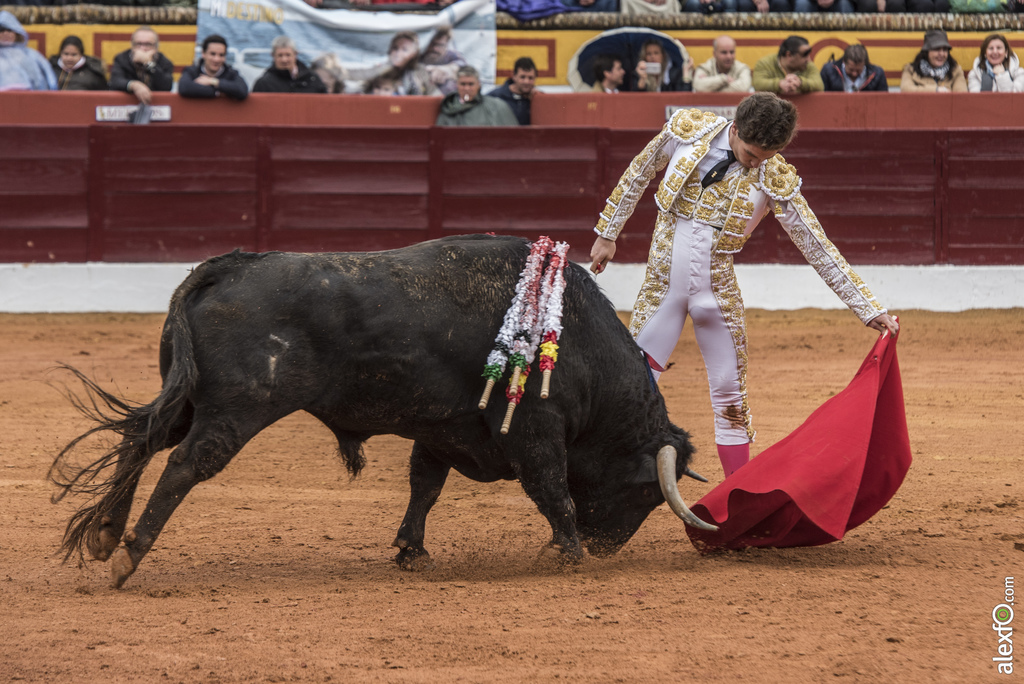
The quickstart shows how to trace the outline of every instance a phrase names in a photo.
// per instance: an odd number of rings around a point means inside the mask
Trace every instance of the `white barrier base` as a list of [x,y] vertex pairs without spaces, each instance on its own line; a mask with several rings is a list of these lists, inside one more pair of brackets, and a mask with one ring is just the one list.
[[[983,308],[1014,308],[1024,306],[1024,266],[882,266],[852,265],[885,308],[894,312],[909,309],[949,312]],[[734,267],[746,307],[770,310],[792,310],[805,308],[840,309],[846,307],[809,265],[743,264]],[[612,264],[597,280],[618,310],[630,310],[643,281],[645,264]]]
[[[78,264],[0,264],[0,313],[165,312],[174,289],[188,274],[194,264],[172,263],[86,263]],[[951,312],[982,308],[1024,308],[1024,266],[858,266],[853,266],[883,304],[893,312],[909,309]],[[843,308],[843,304],[807,265],[736,265],[737,276],[746,307],[774,310],[810,308],[831,309]],[[630,310],[644,278],[644,264],[613,264],[596,280],[618,310]]]

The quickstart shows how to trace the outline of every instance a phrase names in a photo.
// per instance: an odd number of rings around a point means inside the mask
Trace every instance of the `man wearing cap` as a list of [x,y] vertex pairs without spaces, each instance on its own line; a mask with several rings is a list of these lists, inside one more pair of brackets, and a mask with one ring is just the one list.
[[824,91],[824,87],[818,70],[810,58],[811,48],[807,40],[800,36],[793,35],[784,40],[780,46],[777,55],[768,55],[757,62],[753,70],[752,77],[754,91],[764,91],[787,95]]
[[968,88],[963,70],[950,53],[951,47],[945,31],[940,29],[926,31],[922,48],[912,61],[904,66],[901,79],[901,92],[967,92]]

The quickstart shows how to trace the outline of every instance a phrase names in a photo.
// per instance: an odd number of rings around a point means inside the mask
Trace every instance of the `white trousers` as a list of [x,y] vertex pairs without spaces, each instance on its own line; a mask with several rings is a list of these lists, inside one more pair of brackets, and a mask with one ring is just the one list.
[[[716,443],[723,445],[747,444],[751,439],[745,385],[746,341],[745,328],[739,338],[742,348],[737,348],[737,337],[729,327],[715,288],[722,284],[713,282],[711,256],[716,230],[711,226],[680,217],[676,222],[673,242],[668,289],[656,311],[651,315],[635,340],[662,368],[666,365],[680,337],[687,317],[691,318],[696,339],[706,367],[714,416]],[[728,300],[731,307],[739,307],[739,312],[733,310],[732,320],[745,327],[741,300],[737,289]]]

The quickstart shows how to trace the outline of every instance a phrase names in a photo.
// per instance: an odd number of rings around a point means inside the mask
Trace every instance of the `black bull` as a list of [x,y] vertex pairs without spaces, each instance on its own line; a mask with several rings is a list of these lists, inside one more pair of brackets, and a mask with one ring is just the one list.
[[[395,434],[414,441],[410,459],[410,502],[395,541],[399,566],[410,569],[430,557],[423,545],[426,515],[439,496],[450,468],[479,482],[517,479],[551,525],[557,558],[573,563],[582,557],[581,542],[593,554],[615,553],[665,498],[682,519],[701,526],[679,497],[677,480],[686,473],[693,451],[687,433],[669,422],[664,401],[650,379],[641,352],[589,275],[579,265],[567,265],[561,349],[548,400],[539,398],[540,372],[529,381],[507,436],[499,433],[507,402],[499,391],[484,411],[477,406],[484,383],[481,374],[528,253],[528,242],[514,238],[463,235],[387,252],[342,254],[232,253],[203,262],[174,292],[159,348],[162,392],[150,403],[136,406],[111,395],[73,368],[87,389],[87,399],[71,398],[97,425],[70,443],[56,458],[49,475],[59,488],[55,501],[72,492],[93,497],[69,521],[63,542],[66,558],[85,549],[98,561],[110,558],[113,586],[120,587],[152,546],[169,517],[194,485],[215,475],[261,430],[295,411],[306,410],[335,434],[343,461],[354,477],[366,465],[361,445],[374,434]],[[124,532],[140,475],[155,453],[176,446],[135,528]],[[105,430],[119,434],[120,443],[86,466],[71,457],[82,439]]]

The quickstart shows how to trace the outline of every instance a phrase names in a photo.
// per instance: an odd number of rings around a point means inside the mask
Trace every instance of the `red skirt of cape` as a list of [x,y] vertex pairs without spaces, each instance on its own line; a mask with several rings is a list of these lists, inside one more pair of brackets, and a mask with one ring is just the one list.
[[896,338],[887,334],[879,338],[848,387],[821,406],[794,432],[747,463],[690,508],[699,517],[720,527],[716,533],[685,527],[693,545],[701,552],[748,547],[782,547],[822,545],[842,538],[847,531],[861,524],[883,507],[897,491],[910,467],[911,459],[900,374],[896,353]]

